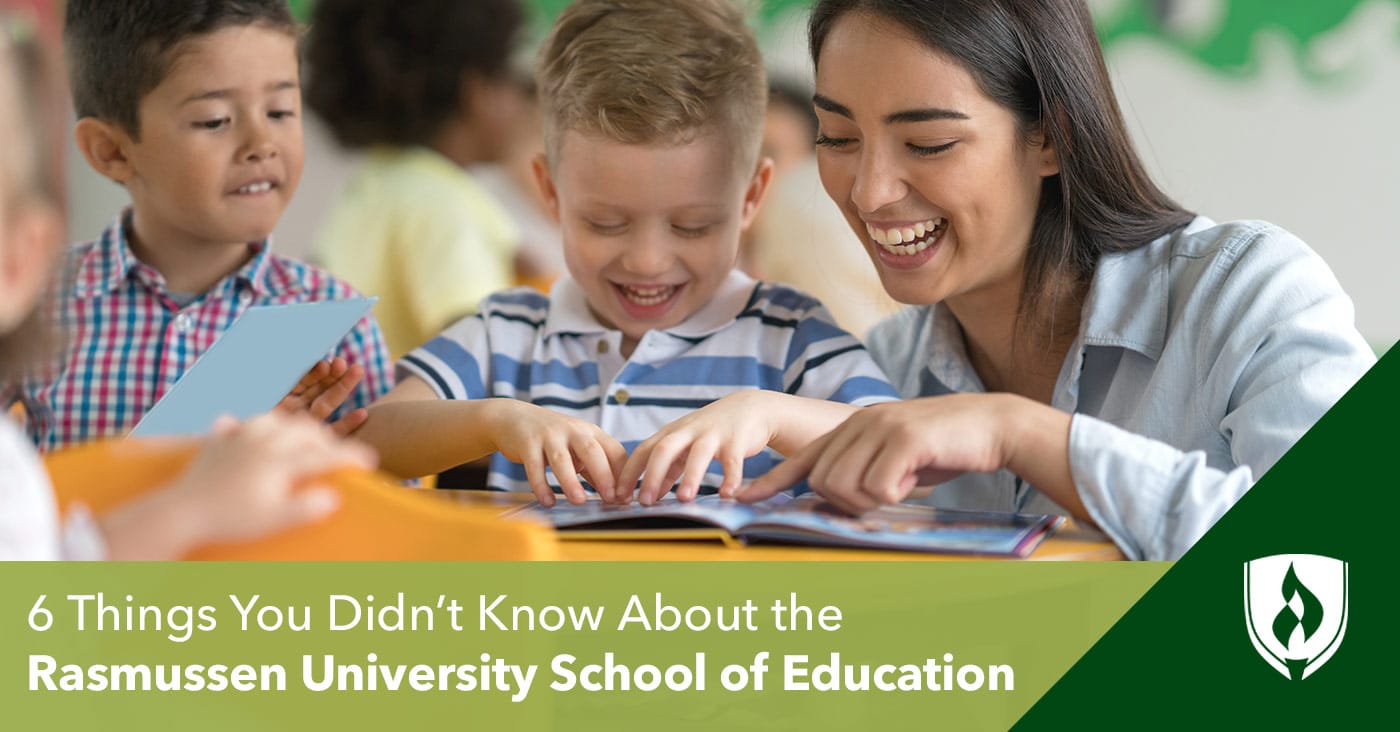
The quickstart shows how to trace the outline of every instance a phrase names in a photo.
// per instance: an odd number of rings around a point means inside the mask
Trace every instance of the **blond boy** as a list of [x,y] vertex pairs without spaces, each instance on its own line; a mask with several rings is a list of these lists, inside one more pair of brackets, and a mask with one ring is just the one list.
[[580,0],[562,13],[544,47],[538,73],[547,151],[534,168],[542,192],[562,230],[568,272],[547,298],[520,289],[488,297],[479,314],[461,321],[399,362],[400,385],[374,406],[359,436],[379,449],[384,467],[408,478],[493,453],[490,488],[533,491],[543,504],[552,505],[559,490],[573,503],[586,500],[586,481],[606,500],[630,500],[636,475],[620,481],[631,449],[678,419],[741,417],[733,434],[665,448],[676,459],[649,472],[649,499],[678,480],[682,500],[765,472],[786,449],[817,437],[803,425],[812,410],[843,416],[859,405],[895,399],[895,393],[857,340],[837,327],[821,304],[784,286],[755,282],[734,268],[741,234],[752,223],[771,176],[772,162],[758,156],[767,92],[761,57],[739,10],[724,0],[679,3],[662,0]]

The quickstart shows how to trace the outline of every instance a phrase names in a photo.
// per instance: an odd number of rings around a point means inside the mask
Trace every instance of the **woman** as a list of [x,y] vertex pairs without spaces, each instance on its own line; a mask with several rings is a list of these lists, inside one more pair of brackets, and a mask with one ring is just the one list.
[[915,485],[937,483],[930,500],[934,505],[1071,514],[1104,530],[1130,558],[1173,559],[1185,552],[1375,361],[1354,327],[1352,304],[1323,262],[1297,238],[1263,222],[1216,223],[1183,210],[1150,181],[1129,141],[1083,0],[820,0],[812,13],[810,39],[816,70],[819,164],[824,185],[869,253],[888,293],[912,307],[876,326],[868,345],[907,401],[864,409],[741,493],[743,500],[758,500],[807,477],[812,488],[846,510],[859,512],[908,498]]

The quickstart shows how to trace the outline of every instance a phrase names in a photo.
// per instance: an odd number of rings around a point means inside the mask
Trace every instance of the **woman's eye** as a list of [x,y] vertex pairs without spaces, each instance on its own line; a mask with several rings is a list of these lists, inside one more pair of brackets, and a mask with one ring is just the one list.
[[838,138],[830,137],[824,134],[819,134],[815,142],[815,146],[836,149],[840,149],[848,146],[855,141],[853,138]]
[[910,143],[907,144],[908,149],[915,154],[924,157],[931,157],[947,151],[953,147],[957,143],[954,141],[934,146],[923,146]]
[[269,118],[277,120],[285,119],[295,117],[296,113],[290,110],[273,110],[268,113]]

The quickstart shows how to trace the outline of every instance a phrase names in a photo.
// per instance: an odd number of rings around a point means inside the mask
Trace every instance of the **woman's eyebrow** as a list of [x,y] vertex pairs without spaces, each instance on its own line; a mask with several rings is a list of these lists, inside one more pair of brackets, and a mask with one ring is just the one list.
[[[895,112],[886,116],[883,121],[888,124],[923,122],[937,120],[967,120],[971,118],[961,111],[935,107],[906,110]],[[853,120],[853,115],[848,107],[820,94],[814,94],[812,103],[818,108]]]

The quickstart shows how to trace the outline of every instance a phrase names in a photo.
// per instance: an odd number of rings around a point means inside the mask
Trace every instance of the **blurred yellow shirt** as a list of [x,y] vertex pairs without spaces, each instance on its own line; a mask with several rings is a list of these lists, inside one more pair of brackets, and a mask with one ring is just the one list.
[[394,359],[427,341],[456,320],[475,312],[483,297],[513,285],[513,259],[519,238],[515,226],[490,193],[462,167],[426,148],[379,148],[371,152],[325,220],[315,245],[319,263],[363,293],[380,297],[374,311]]

